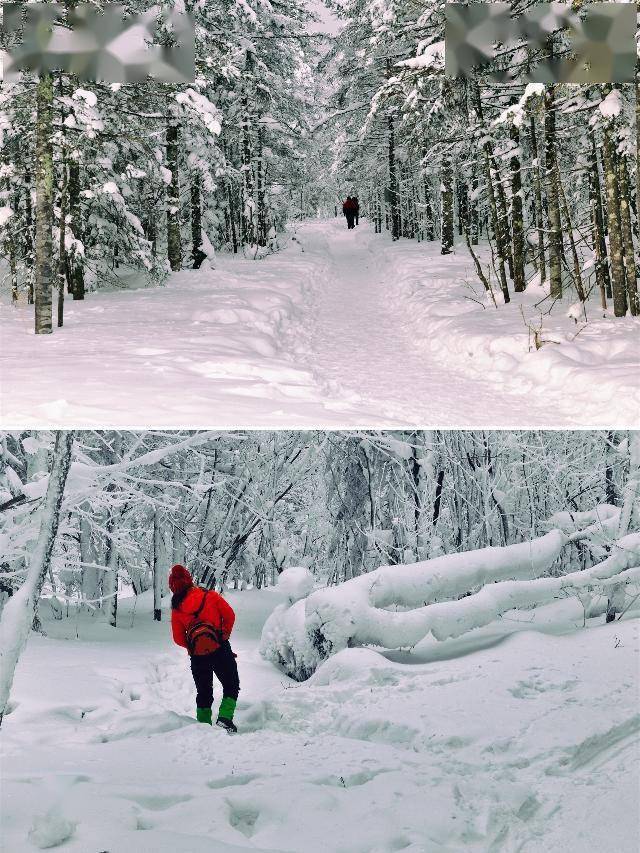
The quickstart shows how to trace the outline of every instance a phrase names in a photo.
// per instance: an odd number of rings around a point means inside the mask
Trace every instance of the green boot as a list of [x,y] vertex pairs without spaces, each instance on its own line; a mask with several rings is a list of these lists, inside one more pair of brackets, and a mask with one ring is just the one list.
[[233,722],[233,717],[236,706],[236,700],[231,697],[223,697],[220,706],[217,721],[217,725],[226,729],[229,733],[233,733],[237,732],[237,729]]
[[196,711],[197,721],[203,723],[207,724],[212,725],[212,708],[197,708]]
[[219,718],[227,719],[231,721],[233,718],[236,706],[236,700],[231,697],[223,697],[220,704],[218,715]]

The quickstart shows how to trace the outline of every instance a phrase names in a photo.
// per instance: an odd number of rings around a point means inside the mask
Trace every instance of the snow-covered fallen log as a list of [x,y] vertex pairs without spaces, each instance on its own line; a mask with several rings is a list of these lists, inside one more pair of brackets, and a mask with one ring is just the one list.
[[[534,542],[450,555],[415,565],[384,567],[338,586],[319,590],[289,607],[281,604],[264,625],[261,646],[262,655],[280,666],[291,676],[300,679],[308,677],[323,659],[347,647],[371,644],[391,648],[412,646],[430,634],[437,640],[452,638],[488,624],[509,610],[544,605],[561,596],[597,589],[601,594],[624,583],[640,583],[640,533],[629,534],[618,541],[614,553],[601,563],[589,569],[557,577],[541,577],[551,566],[567,542],[567,537],[560,531],[555,530]],[[391,605],[404,606],[410,610],[389,610]],[[469,596],[464,593],[480,586],[480,590]]]

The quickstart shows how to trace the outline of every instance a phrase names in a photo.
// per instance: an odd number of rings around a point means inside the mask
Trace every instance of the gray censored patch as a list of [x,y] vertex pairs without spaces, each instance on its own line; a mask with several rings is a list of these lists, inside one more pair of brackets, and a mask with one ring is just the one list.
[[[466,77],[478,72],[497,82],[518,79],[523,81],[548,84],[557,83],[626,83],[635,81],[637,7],[635,3],[596,3],[585,5],[578,15],[568,4],[556,2],[535,4],[513,18],[509,3],[446,3],[445,51],[445,75],[452,78]],[[550,58],[549,41],[551,36],[561,30],[563,34],[554,39],[554,56]],[[516,48],[523,48],[518,56]]]
[[[80,4],[69,10],[59,4],[43,4],[6,3],[2,5],[3,19],[1,31],[4,45],[11,44],[11,49],[2,50],[3,78],[10,79],[22,71],[31,71],[39,74],[57,70],[76,75],[79,79],[115,83],[139,82],[151,77],[162,82],[189,83],[195,80],[195,34],[193,21],[189,15],[171,10],[160,11],[158,7],[146,13],[125,17],[124,8],[118,4],[108,4],[103,12],[88,4]],[[160,28],[163,40],[169,44],[158,44]]]

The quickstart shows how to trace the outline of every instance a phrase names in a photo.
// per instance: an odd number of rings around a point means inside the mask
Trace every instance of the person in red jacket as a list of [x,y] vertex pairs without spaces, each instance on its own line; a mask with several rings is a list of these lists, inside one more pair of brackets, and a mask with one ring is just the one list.
[[189,653],[192,673],[196,687],[196,715],[199,722],[212,724],[213,674],[222,683],[223,695],[219,708],[216,724],[231,733],[237,731],[233,718],[239,692],[239,679],[235,655],[230,646],[229,639],[235,620],[235,613],[229,604],[216,591],[203,589],[194,585],[191,574],[184,566],[177,564],[172,567],[169,578],[169,588],[173,594],[171,616],[173,639],[180,646],[186,648]]
[[354,221],[356,213],[356,207],[352,198],[348,196],[343,204],[343,213],[347,221],[348,229],[354,229]]

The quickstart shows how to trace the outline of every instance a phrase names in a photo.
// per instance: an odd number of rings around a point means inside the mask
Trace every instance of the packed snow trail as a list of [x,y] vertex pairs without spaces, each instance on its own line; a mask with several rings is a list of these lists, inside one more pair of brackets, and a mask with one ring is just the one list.
[[[622,341],[612,342],[608,350],[625,349],[619,364],[603,361],[591,375],[578,354],[574,376],[563,363],[555,367],[555,378],[537,353],[526,356],[527,331],[518,312],[504,310],[498,320],[490,311],[488,319],[506,337],[508,353],[491,351],[493,332],[473,299],[465,302],[454,290],[476,278],[471,260],[463,247],[456,256],[431,257],[438,245],[404,241],[393,244],[388,234],[377,235],[368,221],[349,231],[341,218],[303,223],[297,235],[304,249],[329,260],[325,286],[315,291],[315,299],[307,315],[307,364],[329,393],[378,412],[376,421],[398,421],[411,425],[436,425],[451,428],[582,426],[624,422],[631,427],[640,419],[640,351],[637,346],[638,324],[632,319],[616,322]],[[467,344],[449,334],[446,323],[470,311],[476,313]],[[420,278],[420,298],[433,309],[432,316],[421,316],[404,279]],[[600,394],[605,390],[620,401],[622,415]],[[519,362],[525,362],[522,374],[515,373]],[[435,336],[434,318],[442,327]],[[478,340],[481,329],[488,343]],[[584,361],[595,361],[589,352]],[[609,377],[614,387],[605,388]],[[531,299],[541,299],[540,290]],[[573,396],[579,390],[583,400]],[[559,308],[560,320],[567,321]]]
[[599,617],[583,629],[580,603],[575,598],[506,619],[452,642],[423,641],[413,653],[347,649],[325,662],[311,680],[297,685],[259,657],[256,647],[266,616],[284,597],[277,589],[226,593],[238,616],[232,642],[238,656],[241,685],[236,737],[194,721],[195,694],[185,653],[171,643],[166,600],[162,623],[152,621],[152,593],[120,602],[118,630],[86,614],[56,621],[46,618],[46,604],[40,609],[48,637],[33,635],[18,669],[10,710],[2,725],[2,785],[3,841],[11,853],[25,853],[55,845],[66,853],[234,853],[238,851],[286,851],[290,853],[459,853],[614,850],[629,853],[637,851],[640,716],[637,705],[640,620],[636,611],[606,626]]
[[476,280],[466,250],[441,258],[437,245],[405,240],[393,244],[388,235],[376,235],[366,220],[349,232],[342,219],[308,221],[293,227],[282,251],[258,261],[221,255],[214,269],[186,270],[171,276],[164,287],[134,289],[123,271],[123,290],[91,292],[83,303],[67,301],[65,327],[49,336],[33,336],[33,307],[3,307],[0,377],[2,383],[1,424],[5,429],[66,427],[137,428],[151,424],[156,428],[395,428],[408,426],[453,428],[578,427],[634,428],[640,417],[640,366],[638,362],[638,318],[599,318],[577,329],[561,302],[545,320],[550,343],[538,352],[528,352],[528,333],[519,310],[525,306],[534,320],[544,293],[533,287],[510,306],[485,306],[466,283]]

